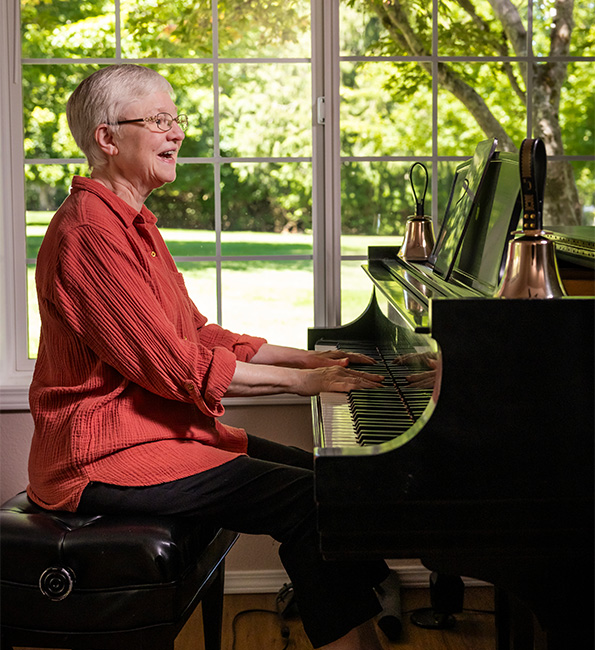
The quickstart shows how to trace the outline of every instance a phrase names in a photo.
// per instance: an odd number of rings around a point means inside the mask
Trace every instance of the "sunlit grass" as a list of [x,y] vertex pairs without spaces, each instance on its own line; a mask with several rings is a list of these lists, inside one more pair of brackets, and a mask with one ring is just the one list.
[[[273,343],[306,347],[308,328],[313,326],[313,242],[311,233],[287,234],[252,232],[223,232],[221,236],[221,256],[222,325],[230,330],[262,336]],[[179,261],[178,266],[184,277],[189,294],[201,312],[213,323],[217,320],[216,240],[214,231],[162,228],[161,232],[173,256],[208,258],[202,261]],[[341,271],[343,323],[351,321],[363,311],[368,303],[371,291],[369,283],[361,268],[362,261],[343,262]],[[27,250],[30,261],[35,258],[51,216],[52,212],[28,212],[27,217]],[[28,272],[29,328],[29,351],[32,358],[37,356],[40,322],[35,290],[34,265],[29,265]],[[341,242],[341,250],[343,255],[366,255],[368,245],[394,245],[400,243],[391,237],[343,236]],[[233,258],[238,256],[265,258],[242,260]],[[304,255],[307,259],[295,260],[291,256]],[[273,256],[290,257],[283,260],[274,259]]]

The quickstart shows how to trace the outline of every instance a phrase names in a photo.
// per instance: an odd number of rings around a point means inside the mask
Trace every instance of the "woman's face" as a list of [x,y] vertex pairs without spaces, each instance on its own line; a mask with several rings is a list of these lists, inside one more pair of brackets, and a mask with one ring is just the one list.
[[[180,146],[185,136],[178,124],[174,122],[171,129],[165,132],[159,129],[154,122],[133,122],[119,126],[119,132],[113,136],[116,149],[111,161],[111,179],[125,186],[144,200],[153,190],[176,179],[176,162]],[[120,117],[121,121],[154,116],[162,112],[168,113],[174,118],[179,114],[169,94],[162,92],[158,92],[133,102],[127,106]]]

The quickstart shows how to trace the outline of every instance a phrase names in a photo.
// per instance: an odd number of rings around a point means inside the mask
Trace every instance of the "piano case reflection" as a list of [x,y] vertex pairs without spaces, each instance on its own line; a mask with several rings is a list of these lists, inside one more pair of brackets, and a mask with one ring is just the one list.
[[[493,151],[452,262],[435,256],[427,263],[409,263],[397,257],[398,248],[371,248],[365,269],[371,284],[372,298],[365,312],[348,326],[310,329],[309,347],[326,346],[362,351],[375,356],[386,374],[385,389],[348,395],[324,394],[312,399],[315,458],[315,487],[321,549],[327,558],[420,558],[429,570],[485,580],[523,604],[535,615],[549,650],[593,648],[594,390],[594,301],[592,297],[595,250],[592,228],[566,228],[550,235],[556,244],[562,280],[585,295],[543,300],[493,298],[504,268],[507,245],[520,217],[518,156]],[[441,376],[433,390],[412,390],[404,376],[418,370],[393,364],[394,357],[411,352],[431,352],[441,357]],[[451,193],[449,211],[472,164],[473,159],[458,167]],[[442,227],[448,227],[448,210]]]

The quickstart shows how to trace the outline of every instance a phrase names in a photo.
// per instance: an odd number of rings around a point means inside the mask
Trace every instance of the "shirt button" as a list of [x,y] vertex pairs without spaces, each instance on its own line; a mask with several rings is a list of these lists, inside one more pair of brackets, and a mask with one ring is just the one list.
[[156,257],[157,255],[158,254],[154,251],[151,251],[151,257]]
[[194,391],[194,387],[192,383],[188,382],[185,385],[185,387],[188,392],[192,392]]

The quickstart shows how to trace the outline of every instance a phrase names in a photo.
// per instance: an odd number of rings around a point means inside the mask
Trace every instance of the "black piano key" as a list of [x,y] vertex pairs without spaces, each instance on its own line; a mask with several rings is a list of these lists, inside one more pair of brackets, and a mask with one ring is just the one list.
[[406,432],[425,410],[432,393],[431,389],[420,389],[411,386],[408,377],[427,370],[417,365],[397,364],[393,362],[403,354],[412,353],[417,350],[405,341],[398,341],[398,351],[387,347],[377,348],[373,343],[362,345],[362,341],[348,342],[343,341],[337,345],[341,349],[365,354],[375,360],[376,364],[351,364],[350,368],[359,371],[382,375],[383,379],[378,388],[349,391],[347,398],[348,410],[345,423],[351,426],[357,441],[360,445],[381,444]]

